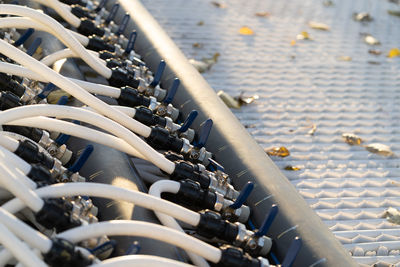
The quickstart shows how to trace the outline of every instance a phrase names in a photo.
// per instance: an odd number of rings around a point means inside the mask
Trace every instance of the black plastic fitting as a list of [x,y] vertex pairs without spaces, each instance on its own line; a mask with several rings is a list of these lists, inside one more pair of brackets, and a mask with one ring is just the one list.
[[164,151],[164,156],[169,160],[173,162],[179,161],[183,161],[184,159],[183,155],[175,153],[176,152],[170,151],[166,151],[165,153]]
[[217,238],[224,241],[231,243],[231,242],[235,241],[237,235],[239,230],[237,225],[229,222],[229,221],[222,219],[221,215],[217,213],[212,211],[207,210],[200,213],[200,221],[196,229],[196,233],[204,237],[209,238]]
[[86,4],[81,0],[60,0],[60,2],[70,5],[75,5],[79,4],[79,5],[83,6]]
[[207,175],[200,173],[195,170],[199,169],[193,164],[189,162],[185,161],[179,161],[175,162],[175,168],[174,172],[170,175],[171,179],[177,181],[189,179],[199,183],[202,189],[208,189],[210,184],[210,179]]
[[30,178],[40,186],[38,187],[46,185],[53,184],[56,182],[54,178],[52,176],[48,169],[47,169],[43,166],[40,164],[33,164],[32,163],[30,172],[26,175]]
[[105,51],[114,52],[116,47],[108,43],[102,38],[98,36],[94,35],[93,35],[89,37],[89,41],[88,44],[86,48],[90,50],[97,51]]
[[177,194],[175,194],[176,198],[175,198],[178,203],[181,203],[193,209],[213,209],[216,201],[216,194],[207,190],[202,189],[199,183],[191,180],[184,180],[180,182],[180,188]]
[[35,142],[39,142],[43,135],[43,130],[36,128],[22,126],[4,125],[3,128],[6,131],[8,131],[16,133],[29,138]]
[[94,259],[94,255],[87,256],[81,253],[81,251],[77,250],[74,244],[67,240],[59,238],[52,238],[52,246],[49,252],[43,255],[44,257],[44,261],[51,266],[64,267],[72,267],[70,266],[78,267],[82,267],[91,265]]
[[76,17],[81,18],[88,18],[94,21],[95,17],[93,14],[92,15],[88,9],[79,5],[71,5],[71,13],[75,15]]
[[79,27],[77,29],[78,32],[86,36],[96,35],[100,37],[104,36],[105,32],[104,30],[97,26],[96,26],[92,20],[85,18],[81,18],[81,23]]
[[52,169],[54,165],[54,159],[39,151],[39,149],[37,145],[31,141],[29,140],[24,140],[19,142],[19,145],[15,153],[16,154],[29,163],[39,163],[49,169]]
[[12,93],[7,91],[8,92],[1,92],[0,101],[0,110],[2,110],[2,111],[16,107],[22,106],[22,104],[19,97]]
[[142,106],[141,106],[137,108],[136,107],[136,112],[134,118],[135,119],[140,122],[146,125],[150,126],[154,126],[156,125],[161,127],[165,127],[166,125],[166,119],[157,115],[154,115],[152,110],[146,107]]
[[99,57],[104,60],[116,58],[118,58],[118,56],[116,54],[109,51],[103,50],[104,51],[99,51]]
[[61,199],[46,199],[42,209],[35,214],[35,217],[38,223],[48,229],[53,229],[55,228],[58,233],[81,225],[80,221],[71,217],[72,205]]
[[137,80],[130,74],[125,70],[121,68],[112,68],[112,74],[110,78],[108,80],[111,86],[118,87],[130,86],[131,87],[136,88],[139,86],[140,82],[141,81]]
[[128,87],[125,87],[121,88],[121,92],[120,96],[117,100],[119,105],[132,107],[143,106],[149,106],[151,102],[150,98],[141,94],[138,90],[127,86]]
[[150,136],[146,138],[146,139],[150,146],[151,146],[156,149],[171,150],[175,152],[180,152],[183,146],[183,142],[180,138],[173,136],[169,133],[167,129],[156,126],[152,126],[151,132]]
[[9,91],[20,97],[24,95],[26,88],[24,85],[22,85],[14,80],[10,76],[6,75],[8,74],[0,73],[0,85],[1,91]]
[[257,259],[252,258],[252,257],[247,254],[243,253],[241,249],[233,247],[229,245],[225,245],[221,247],[222,253],[222,255],[220,260],[217,265],[217,266],[226,267],[260,267],[261,265],[260,261]]

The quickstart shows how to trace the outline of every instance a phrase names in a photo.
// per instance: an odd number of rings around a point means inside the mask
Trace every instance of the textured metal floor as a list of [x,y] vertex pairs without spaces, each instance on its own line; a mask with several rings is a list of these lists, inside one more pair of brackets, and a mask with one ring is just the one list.
[[[188,57],[199,59],[212,56],[216,51],[221,54],[218,63],[203,75],[216,91],[223,90],[232,95],[238,95],[241,90],[249,94],[257,94],[261,97],[256,103],[233,111],[263,147],[286,146],[292,154],[285,158],[274,158],[276,163],[310,205],[326,223],[349,252],[361,263],[371,265],[378,262],[395,263],[400,266],[400,227],[389,222],[382,216],[388,207],[400,208],[400,162],[398,157],[385,157],[371,153],[359,146],[350,146],[343,142],[341,135],[346,132],[356,133],[367,143],[382,143],[388,145],[396,155],[400,155],[400,58],[389,59],[385,56],[391,48],[400,47],[400,18],[388,15],[387,9],[400,10],[400,6],[383,0],[355,0],[333,0],[335,6],[325,7],[322,0],[246,0],[231,0],[225,2],[227,8],[218,8],[209,1],[199,0],[143,0],[144,4]],[[368,24],[353,21],[352,13],[362,11],[370,12],[374,20]],[[365,44],[360,33],[370,33],[381,42],[380,46],[373,47]],[[313,30],[307,25],[309,21],[323,22],[330,26],[330,31]],[[314,40],[297,41],[293,47],[291,43],[301,31],[307,31]],[[239,28],[249,26],[255,35],[245,36],[239,34]],[[258,17],[253,14],[265,11],[271,13],[268,18]],[[300,171],[283,170],[287,165],[300,166]],[[378,49],[383,52],[380,56],[369,54],[368,49]],[[350,56],[352,61],[339,61],[340,56]],[[317,127],[314,136],[308,134],[313,124]],[[194,43],[200,43],[201,48],[192,47]]]

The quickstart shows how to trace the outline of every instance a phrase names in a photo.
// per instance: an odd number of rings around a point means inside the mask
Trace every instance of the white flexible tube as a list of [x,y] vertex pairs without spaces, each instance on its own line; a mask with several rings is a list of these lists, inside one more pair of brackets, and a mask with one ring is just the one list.
[[167,159],[161,154],[156,151],[145,142],[130,131],[117,123],[88,110],[72,107],[56,105],[47,105],[39,104],[37,105],[23,106],[0,112],[0,125],[19,119],[40,116],[54,116],[62,118],[74,119],[86,122],[91,123],[110,132],[124,140],[150,161],[161,169],[170,174],[174,172],[175,164]]
[[43,253],[47,253],[51,249],[52,245],[52,241],[40,232],[35,230],[28,225],[17,218],[4,209],[0,208],[0,223],[5,226],[18,237],[26,242],[30,246],[38,249]]
[[116,235],[127,236],[139,236],[162,241],[179,247],[199,255],[215,263],[219,262],[222,255],[219,249],[200,240],[170,228],[151,223],[125,220],[118,220],[116,221],[100,222],[74,228],[61,233],[56,236],[66,239],[74,243],[104,235],[111,236]]
[[[0,157],[7,160],[19,169],[26,175],[31,171],[31,165],[18,156],[2,146],[1,144],[0,146]],[[0,134],[1,136],[1,131]]]
[[71,13],[70,9],[65,8],[65,7],[62,3],[57,0],[34,0],[34,1],[51,8],[55,10],[64,20],[74,27],[77,28],[81,25],[81,20],[73,14]]
[[[0,72],[18,76],[42,82],[50,82],[52,79],[49,77],[42,76],[22,66],[17,65],[5,62],[0,62]],[[90,93],[103,95],[108,96],[114,98],[119,98],[122,89],[102,84],[92,83],[72,78],[66,78],[75,83]]]
[[[47,32],[51,34],[56,35],[52,29],[27,17],[9,17],[5,18],[0,18],[0,28],[6,28],[27,29],[32,28],[39,31]],[[74,36],[82,45],[86,47],[87,46],[89,42],[89,38],[83,35],[73,31],[66,29],[66,30]]]
[[10,137],[3,135],[0,134],[0,146],[1,146],[12,152],[15,152],[17,149],[19,145],[19,142],[16,140]]
[[146,158],[135,149],[131,146],[125,141],[120,138],[90,128],[65,121],[44,117],[31,117],[33,118],[28,118],[14,121],[6,123],[8,125],[13,125],[39,128],[51,131],[59,132],[87,140],[110,147],[138,158]]
[[2,224],[0,224],[0,243],[8,250],[21,262],[26,266],[39,267],[47,267],[47,265],[41,260],[38,257],[28,246],[21,241]]
[[[71,49],[67,48],[66,48],[53,53],[47,56],[40,60],[42,63],[48,66],[52,66],[56,61],[67,58],[71,58],[78,57]],[[88,50],[89,53],[93,54],[93,56],[99,57],[99,53],[94,51]],[[108,64],[103,60],[99,58],[104,65]]]
[[13,255],[11,253],[8,249],[2,248],[4,249],[0,250],[0,266],[4,266],[7,265],[10,260],[13,259]]
[[[171,216],[190,225],[197,226],[200,221],[200,216],[199,214],[174,203],[141,192],[106,184],[94,183],[84,183],[77,182],[73,183],[60,183],[53,185],[39,188],[34,191],[38,196],[45,198],[52,198],[84,195],[92,197],[99,197],[119,200],[129,202],[148,209],[162,212]],[[13,214],[18,212],[25,208],[26,204],[18,198],[15,198],[0,206],[4,209]]]
[[[166,192],[177,194],[180,188],[180,183],[173,181],[162,180],[157,182],[156,182],[151,186],[149,190],[149,194],[157,198],[161,198],[161,193]],[[174,229],[184,234],[184,231],[174,218],[165,214],[161,212],[155,211],[155,214],[161,223],[164,225]],[[207,262],[201,257],[198,254],[194,254],[190,252],[187,252],[191,260],[198,266],[209,266]]]
[[193,267],[193,265],[188,264],[174,260],[162,257],[146,255],[129,255],[127,256],[122,256],[109,259],[105,260],[100,263],[90,265],[90,267],[133,267],[131,266],[140,267],[150,267],[148,266],[155,267]]
[[36,212],[40,211],[44,204],[44,201],[33,191],[21,182],[23,176],[21,173],[12,171],[7,167],[3,164],[0,164],[0,184],[9,191],[22,201],[31,209]]
[[[76,40],[72,34],[65,30],[63,26],[54,19],[49,16],[38,11],[33,9],[21,6],[6,4],[0,4],[0,14],[6,14],[20,16],[25,16],[30,18],[46,26],[51,28],[56,37],[60,39],[64,44],[70,48],[76,53],[81,56],[82,60],[84,61],[91,67],[101,75],[107,79],[111,77],[113,71],[100,63],[99,65],[99,60],[91,54]],[[11,56],[7,54],[7,56],[11,58]]]

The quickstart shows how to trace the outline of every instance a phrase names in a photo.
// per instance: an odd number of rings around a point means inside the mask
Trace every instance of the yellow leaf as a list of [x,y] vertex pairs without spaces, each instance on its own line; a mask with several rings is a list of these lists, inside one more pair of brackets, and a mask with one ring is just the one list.
[[388,54],[388,56],[389,58],[400,57],[400,49],[396,48],[394,48],[390,50]]
[[310,21],[309,24],[310,27],[314,29],[322,30],[326,31],[330,30],[330,27],[327,25],[326,24],[312,21]]
[[262,17],[269,17],[270,15],[270,13],[268,12],[259,12],[255,13],[255,16]]
[[298,34],[296,38],[298,39],[296,40],[311,40],[311,38],[308,32],[304,31],[302,32],[299,34]]
[[296,41],[294,40],[292,40],[290,44],[292,45],[290,46],[295,46],[296,45]]
[[352,61],[352,58],[349,56],[341,56],[337,58],[339,59],[337,60],[342,61]]
[[284,169],[290,171],[297,171],[301,170],[301,168],[296,166],[287,165]]
[[343,133],[342,136],[345,142],[350,145],[360,145],[363,141],[360,137],[352,133]]
[[254,31],[250,28],[246,26],[245,26],[241,28],[240,27],[239,33],[242,35],[253,35],[254,33]]
[[270,156],[286,157],[290,155],[290,154],[289,150],[285,147],[281,146],[283,147],[274,147],[270,149],[265,150],[266,153]]

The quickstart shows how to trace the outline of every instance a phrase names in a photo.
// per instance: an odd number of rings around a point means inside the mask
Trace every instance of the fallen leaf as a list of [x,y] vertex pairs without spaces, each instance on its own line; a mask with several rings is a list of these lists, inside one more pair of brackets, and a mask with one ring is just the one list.
[[379,45],[381,44],[380,41],[371,35],[370,34],[366,34],[364,38],[365,43],[369,44],[370,45]]
[[254,16],[263,17],[269,17],[271,14],[268,12],[258,12],[254,14],[256,15]]
[[221,8],[227,8],[227,5],[226,4],[214,1],[212,1],[211,4],[212,4],[216,7]]
[[259,99],[259,96],[257,95],[250,96],[246,96],[245,97],[244,92],[241,92],[239,96],[238,96],[233,99],[237,100],[240,106],[243,105],[251,104],[253,102],[258,99]]
[[396,48],[394,48],[390,50],[387,56],[387,57],[391,58],[398,57],[400,56],[400,49]]
[[384,212],[384,213],[382,217],[387,219],[390,222],[396,224],[400,224],[400,213],[396,208],[390,207]]
[[250,28],[246,26],[243,27],[239,29],[239,33],[242,35],[253,35],[254,33],[254,31]]
[[308,131],[308,135],[314,135],[317,129],[317,125],[316,124],[312,124],[312,129]]
[[200,61],[193,59],[189,59],[189,63],[190,63],[201,73],[202,73],[211,69],[211,67],[218,61],[218,57],[221,55],[219,53],[215,53],[212,58],[204,58]]
[[374,49],[370,49],[367,51],[371,54],[376,55],[381,55],[382,53],[382,51],[380,50]]
[[312,39],[309,34],[308,32],[304,31],[302,32],[296,36],[296,39],[299,40],[312,40]]
[[364,142],[363,141],[360,137],[352,133],[343,133],[342,136],[345,142],[350,145],[359,145]]
[[368,64],[375,65],[381,65],[381,62],[375,61],[367,61]]
[[341,56],[337,58],[339,61],[352,61],[352,58],[349,56]]
[[204,21],[199,21],[197,24],[197,26],[203,26],[204,25]]
[[311,28],[325,31],[329,31],[330,29],[331,28],[327,25],[326,24],[312,21],[311,20],[308,24]]
[[275,147],[265,150],[266,153],[270,156],[286,157],[290,155],[290,154],[289,150],[285,147],[281,146],[283,147]]
[[254,128],[257,126],[255,124],[252,124],[248,125],[244,125],[245,128]]
[[301,168],[296,166],[287,165],[284,169],[290,171],[297,171],[301,170]]
[[193,43],[192,46],[194,48],[202,48],[203,46],[203,44],[196,42],[197,43]]
[[389,15],[400,17],[400,10],[389,10],[387,11]]
[[389,146],[382,144],[378,143],[374,143],[366,146],[365,147],[369,152],[384,156],[391,156],[394,154],[392,150],[391,150]]
[[220,98],[229,108],[233,108],[238,109],[240,108],[240,105],[238,101],[228,94],[222,90],[220,90],[217,94]]
[[371,15],[369,13],[365,12],[361,12],[357,13],[353,13],[353,18],[355,21],[364,22],[371,22],[373,19]]
[[296,41],[295,40],[291,40],[291,44],[290,42],[291,46],[295,46],[296,45]]
[[329,7],[333,6],[334,4],[334,2],[330,0],[324,0],[323,3],[324,6]]

